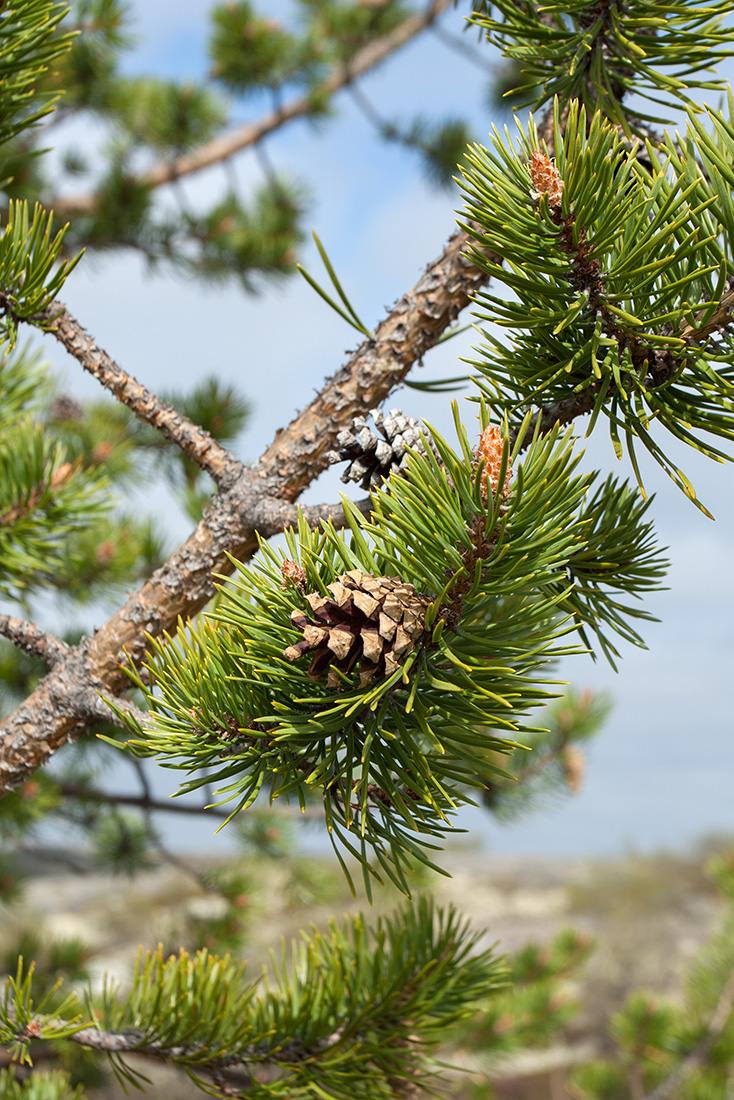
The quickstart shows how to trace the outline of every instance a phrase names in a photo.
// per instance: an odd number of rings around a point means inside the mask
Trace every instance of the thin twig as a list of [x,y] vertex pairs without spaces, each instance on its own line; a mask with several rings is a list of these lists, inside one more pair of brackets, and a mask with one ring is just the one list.
[[21,858],[21,865],[24,857],[29,860],[34,860],[56,871],[60,865],[67,867],[73,874],[84,875],[90,873],[90,863],[88,855],[80,851],[74,851],[59,847],[55,848],[48,845],[34,847],[22,842],[17,845],[15,855]]
[[80,364],[122,403],[126,405],[142,421],[152,426],[209,474],[219,487],[233,480],[243,470],[243,465],[205,431],[188,418],[150,392],[113,361],[60,302],[54,301],[32,319],[33,324],[50,332]]
[[[306,95],[267,113],[258,121],[245,124],[204,144],[197,149],[173,159],[165,159],[137,177],[136,183],[155,188],[180,178],[200,171],[260,142],[264,137],[297,118],[307,116],[313,111],[312,97]],[[326,93],[334,94],[373,68],[434,23],[438,16],[452,4],[454,0],[433,0],[424,12],[411,15],[389,33],[371,42],[356,53],[348,63],[339,62],[319,87]],[[97,194],[90,194],[66,197],[58,196],[48,202],[58,216],[65,217],[94,213],[99,200]]]
[[149,835],[151,843],[163,861],[180,871],[194,882],[206,893],[220,895],[220,892],[206,874],[198,871],[195,867],[168,849],[161,840],[150,818],[150,810],[146,815]]
[[198,816],[206,816],[222,820],[230,816],[230,812],[212,806],[184,803],[177,799],[157,799],[148,794],[134,795],[116,793],[67,782],[60,782],[58,786],[59,793],[65,798],[72,798],[107,805],[127,806],[149,811]]
[[496,76],[496,66],[490,62],[472,46],[465,42],[458,36],[452,34],[439,24],[435,22],[431,28],[435,36],[446,46],[468,58],[474,65],[491,74]]
[[4,636],[15,645],[28,653],[41,659],[45,666],[50,669],[69,654],[70,647],[60,639],[30,622],[7,614],[0,614],[0,634]]
[[[153,813],[155,805],[148,777],[143,762],[136,756],[129,759],[135,771],[141,786],[142,793],[138,800],[138,804],[142,810],[151,844],[158,853],[162,860],[182,872],[207,893],[217,892],[213,887],[210,879],[185,860],[179,857],[168,849],[163,843],[153,820]],[[114,802],[115,807],[122,804],[119,799]]]
[[272,163],[265,147],[265,143],[261,141],[254,146],[254,153],[263,174],[267,182],[275,194],[279,193],[280,185],[277,174]]
[[132,756],[127,758],[135,772],[142,789],[142,796],[148,804],[152,797],[152,792],[144,764],[138,757]]
[[354,84],[349,87],[349,94],[355,104],[366,119],[373,126],[384,139],[391,141],[398,141],[410,146],[416,144],[411,142],[399,132],[397,128],[383,117],[358,85]]

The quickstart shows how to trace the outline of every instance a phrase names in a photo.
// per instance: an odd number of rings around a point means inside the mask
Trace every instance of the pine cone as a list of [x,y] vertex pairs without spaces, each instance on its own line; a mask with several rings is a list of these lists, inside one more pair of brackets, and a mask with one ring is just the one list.
[[73,398],[67,395],[61,395],[53,401],[49,411],[51,419],[55,421],[77,421],[82,419],[84,414],[83,406]]
[[409,457],[407,449],[412,448],[425,456],[426,450],[421,433],[421,423],[414,418],[405,417],[399,409],[392,409],[386,418],[380,409],[374,409],[369,412],[382,439],[369,428],[366,418],[357,416],[352,422],[352,430],[341,431],[337,437],[338,451],[327,452],[327,458],[331,465],[347,460],[350,464],[341,476],[342,483],[357,482],[366,490],[379,488],[383,479],[394,473],[401,473],[405,468]]
[[303,640],[285,650],[283,655],[293,662],[310,649],[315,651],[307,675],[315,681],[328,669],[327,686],[336,689],[343,685],[335,669],[347,676],[359,663],[359,684],[362,688],[376,678],[392,674],[413,650],[425,629],[425,618],[430,599],[416,593],[414,586],[398,577],[377,577],[353,568],[327,587],[333,599],[312,592],[305,596],[313,612],[313,620],[297,609],[291,612],[291,621],[303,634]]

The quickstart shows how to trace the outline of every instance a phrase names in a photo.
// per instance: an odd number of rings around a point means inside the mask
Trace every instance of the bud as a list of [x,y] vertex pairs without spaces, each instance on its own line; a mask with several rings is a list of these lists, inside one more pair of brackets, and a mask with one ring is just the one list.
[[285,590],[289,587],[294,587],[305,593],[307,585],[307,579],[305,569],[297,562],[287,558],[281,565],[281,569],[284,579],[281,588]]
[[585,758],[583,753],[577,748],[573,746],[567,746],[563,752],[562,763],[565,782],[572,793],[576,793],[581,789],[585,771]]
[[95,557],[99,565],[104,566],[110,563],[117,553],[117,546],[115,542],[111,540],[106,540],[99,544],[95,552]]
[[92,458],[95,463],[100,464],[107,462],[111,455],[114,449],[114,444],[106,439],[94,446],[92,453]]
[[74,468],[70,462],[64,462],[59,465],[53,473],[50,480],[50,487],[52,491],[56,491],[63,487],[70,479],[75,471]]
[[563,187],[563,182],[553,161],[546,155],[535,149],[532,156],[530,167],[530,175],[534,190],[531,191],[531,195],[534,200],[538,200],[543,194],[547,195],[549,207],[553,209],[560,209]]

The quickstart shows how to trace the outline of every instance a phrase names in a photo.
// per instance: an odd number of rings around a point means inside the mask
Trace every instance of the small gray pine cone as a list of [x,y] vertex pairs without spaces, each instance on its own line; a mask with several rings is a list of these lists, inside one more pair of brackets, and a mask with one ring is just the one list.
[[54,400],[49,410],[51,419],[55,421],[76,421],[81,420],[84,414],[83,406],[73,398],[67,395],[61,395]]
[[408,447],[424,455],[426,450],[421,424],[417,419],[404,416],[400,409],[392,409],[386,417],[380,409],[374,409],[369,411],[379,435],[369,428],[366,417],[357,417],[352,420],[352,428],[340,432],[337,437],[338,450],[329,451],[326,457],[331,465],[346,461],[350,462],[340,479],[345,483],[354,482],[367,490],[380,488],[383,480],[393,473],[398,474],[405,469],[408,459]]
[[327,686],[338,690],[344,685],[336,670],[348,676],[359,663],[359,686],[364,687],[376,678],[392,674],[415,648],[425,630],[425,618],[431,599],[415,592],[414,586],[398,577],[377,577],[353,568],[327,587],[333,598],[314,593],[304,595],[314,615],[311,620],[300,610],[291,611],[291,623],[303,633],[303,639],[285,650],[283,655],[293,662],[309,651],[314,651],[307,675],[317,681],[328,669]]

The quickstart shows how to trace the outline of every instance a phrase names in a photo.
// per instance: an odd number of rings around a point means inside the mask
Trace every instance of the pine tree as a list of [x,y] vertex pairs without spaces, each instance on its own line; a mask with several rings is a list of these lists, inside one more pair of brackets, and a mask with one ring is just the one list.
[[[706,72],[732,51],[725,3],[627,4],[478,5],[472,23],[513,61],[529,116],[517,129],[468,148],[459,124],[377,123],[382,136],[417,149],[440,179],[460,161],[465,212],[445,250],[372,332],[361,322],[322,248],[333,291],[319,290],[365,341],[255,463],[246,467],[226,448],[248,414],[242,398],[209,381],[173,407],[117,366],[63,305],[63,287],[81,248],[132,247],[199,279],[238,277],[246,288],[291,270],[300,233],[298,189],[276,178],[246,206],[236,194],[203,215],[159,215],[153,191],[258,140],[293,117],[324,115],[334,93],[433,21],[447,2],[415,14],[397,2],[303,0],[301,29],[287,32],[243,2],[215,8],[211,44],[214,78],[238,96],[268,88],[274,107],[259,123],[226,134],[227,110],[211,90],[118,75],[124,12],[116,0],[79,0],[71,16],[52,0],[12,0],[0,18],[0,144],[7,209],[0,245],[0,561],[2,594],[28,611],[38,592],[66,592],[75,598],[137,578],[142,584],[93,637],[57,638],[24,617],[0,615],[0,632],[34,663],[7,662],[19,703],[1,724],[0,783],[4,834],[12,838],[50,814],[95,830],[98,848],[119,871],[141,867],[155,838],[145,761],[185,772],[179,793],[202,798],[225,826],[247,820],[258,797],[319,814],[350,885],[358,868],[367,893],[389,881],[408,898],[394,915],[366,924],[361,917],[304,938],[263,985],[228,954],[141,952],[130,987],[82,1000],[71,983],[54,984],[52,974],[80,966],[78,949],[35,970],[20,956],[0,1002],[0,1036],[18,1067],[42,1044],[104,1052],[121,1079],[135,1081],[129,1053],[182,1066],[205,1088],[226,1096],[410,1097],[431,1086],[438,1068],[429,1057],[445,1031],[507,983],[507,968],[454,913],[410,897],[416,869],[440,866],[440,850],[458,807],[479,798],[494,811],[553,773],[572,788],[579,775],[575,744],[598,726],[603,707],[574,697],[546,718],[537,709],[557,696],[555,661],[591,649],[615,664],[619,639],[641,646],[646,597],[666,575],[636,454],[644,447],[702,511],[691,482],[666,452],[667,433],[718,460],[734,434],[731,342],[734,125],[730,112],[695,106],[689,91],[723,87]],[[472,417],[454,407],[456,441],[380,405],[471,302],[484,330],[476,350]],[[630,1095],[649,1077],[658,1095],[724,1096],[733,1072],[725,1035],[734,999],[720,965],[732,942],[715,941],[694,1031],[675,1030],[679,1062],[632,1081]],[[39,155],[56,120],[74,111],[94,111],[118,128],[107,170],[82,197],[54,196]],[[197,523],[185,545],[167,558],[155,529],[111,512],[110,481],[124,484],[161,453]],[[119,403],[84,411],[62,395],[51,401],[38,359],[17,345],[19,329],[49,332]],[[84,759],[92,734],[139,769],[144,821],[98,810],[106,801]],[[586,415],[589,432],[606,422],[615,450],[630,461],[630,481],[581,472],[573,422]],[[370,489],[369,499],[297,508],[297,498],[327,464],[348,461],[344,478]],[[33,1074],[25,1082],[8,1073],[0,1087],[9,1095],[74,1096],[81,1077]],[[590,1068],[579,1086],[590,1096],[627,1095],[617,1071]],[[672,1034],[635,1001],[619,1034]],[[684,135],[645,113],[645,101],[688,109]],[[532,1036],[550,1028],[548,989],[531,993]],[[551,978],[583,950],[575,940],[557,944]],[[48,773],[43,767],[59,753],[74,771]],[[200,519],[204,473],[217,486]],[[699,1065],[717,1058],[716,1069],[699,1084]],[[71,223],[55,233],[49,207]],[[81,176],[85,168],[71,155],[65,171]],[[9,866],[2,875],[6,895],[16,884]],[[284,532],[284,550],[267,540]]]

